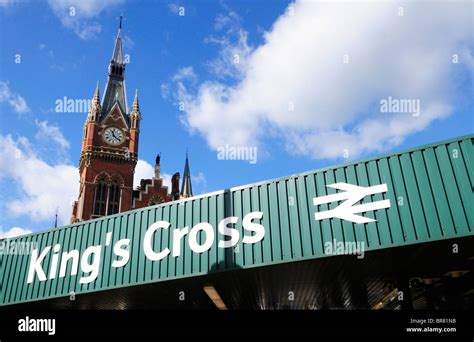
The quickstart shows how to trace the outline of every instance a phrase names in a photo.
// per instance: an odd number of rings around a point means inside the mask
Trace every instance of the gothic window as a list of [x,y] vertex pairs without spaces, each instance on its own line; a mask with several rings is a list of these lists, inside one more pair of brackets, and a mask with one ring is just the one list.
[[98,216],[102,216],[106,214],[106,210],[107,190],[107,186],[105,177],[98,179],[95,186],[94,203],[94,215]]
[[111,180],[108,191],[108,202],[107,207],[108,205],[107,215],[111,215],[120,212],[120,208],[121,190],[124,184],[123,178],[119,174],[115,174],[111,176]]
[[108,204],[108,208],[107,215],[110,215],[115,214],[119,212],[120,192],[120,186],[118,182],[114,181],[110,184],[109,189]]

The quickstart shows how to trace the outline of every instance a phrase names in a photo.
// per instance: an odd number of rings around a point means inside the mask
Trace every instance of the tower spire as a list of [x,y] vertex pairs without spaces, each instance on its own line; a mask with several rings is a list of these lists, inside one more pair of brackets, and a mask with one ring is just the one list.
[[188,152],[186,148],[186,155],[185,166],[183,175],[183,179],[181,189],[181,197],[186,198],[191,197],[193,196],[191,180],[190,167],[189,169]]
[[[124,64],[123,61],[124,61],[123,56],[122,38],[121,29],[122,23],[122,19],[120,19],[119,29],[117,35],[116,41],[112,58],[112,61],[114,61],[118,64]],[[123,16],[119,17],[122,18],[122,17]]]
[[126,98],[125,81],[125,67],[126,65],[123,52],[122,37],[121,28],[122,30],[122,15],[121,17],[119,27],[113,52],[108,69],[108,77],[102,104],[102,111],[100,121],[105,118],[116,103],[124,116],[126,122],[129,123],[128,116],[127,117],[128,111]]

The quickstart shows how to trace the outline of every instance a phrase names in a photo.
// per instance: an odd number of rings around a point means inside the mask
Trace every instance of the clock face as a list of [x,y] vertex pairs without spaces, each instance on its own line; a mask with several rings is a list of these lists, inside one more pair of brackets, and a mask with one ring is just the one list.
[[105,142],[111,145],[119,145],[124,142],[125,138],[125,136],[122,130],[116,127],[110,127],[106,128],[103,134],[103,138]]

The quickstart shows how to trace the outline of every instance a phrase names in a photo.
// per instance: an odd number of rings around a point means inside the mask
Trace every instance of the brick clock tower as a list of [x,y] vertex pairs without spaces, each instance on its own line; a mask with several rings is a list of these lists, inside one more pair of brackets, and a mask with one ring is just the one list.
[[[131,111],[127,108],[125,81],[125,61],[123,56],[121,28],[120,24],[114,50],[108,69],[108,77],[103,98],[101,103],[98,84],[95,90],[84,127],[81,156],[79,164],[80,184],[78,200],[73,203],[71,223],[113,214],[133,209],[161,203],[185,197],[192,197],[188,160],[186,155],[185,172],[183,183],[183,191],[179,192],[179,172],[173,176],[173,187],[171,195],[160,177],[160,157],[156,157],[155,176],[151,179],[140,180],[141,186],[137,189],[133,189],[134,170],[138,160],[138,151],[141,116],[137,90],[134,98]],[[186,186],[186,192],[184,185],[185,181],[190,184]]]

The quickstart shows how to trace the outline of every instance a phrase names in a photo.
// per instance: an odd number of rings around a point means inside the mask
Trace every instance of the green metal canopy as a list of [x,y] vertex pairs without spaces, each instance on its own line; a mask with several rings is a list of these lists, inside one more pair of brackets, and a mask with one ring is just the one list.
[[327,257],[331,265],[336,265],[341,255],[354,254],[361,256],[372,251],[463,237],[474,235],[474,198],[473,193],[474,171],[473,134],[375,158],[322,169],[144,208],[2,241],[3,252],[0,256],[0,306],[114,289],[118,290],[137,285],[148,286],[170,280],[178,280],[240,269],[254,269],[258,267],[285,264],[289,274],[293,273],[290,263],[299,261],[311,265],[314,260]]

